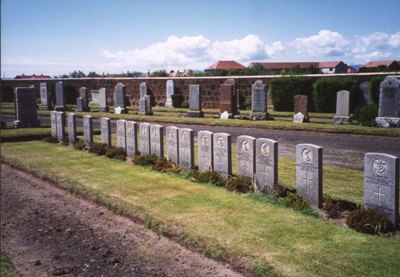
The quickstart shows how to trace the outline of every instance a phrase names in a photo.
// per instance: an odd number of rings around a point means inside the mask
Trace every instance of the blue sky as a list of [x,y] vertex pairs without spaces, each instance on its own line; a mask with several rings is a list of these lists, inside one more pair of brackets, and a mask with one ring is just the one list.
[[116,73],[123,71],[139,71],[201,69],[219,60],[235,60],[246,66],[252,61],[325,61],[342,60],[349,64],[361,64],[373,60],[400,60],[400,0],[236,0],[45,0],[1,0],[1,77],[13,77],[18,74],[44,74],[57,75],[70,72],[74,70]]

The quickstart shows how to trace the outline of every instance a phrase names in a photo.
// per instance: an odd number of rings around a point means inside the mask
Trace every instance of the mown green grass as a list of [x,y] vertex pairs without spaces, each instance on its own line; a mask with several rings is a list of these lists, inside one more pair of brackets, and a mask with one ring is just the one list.
[[2,277],[16,277],[20,276],[15,272],[13,265],[11,261],[8,257],[5,252],[1,251],[0,252],[1,261],[0,264],[0,272]]
[[[248,258],[254,262],[254,267],[257,272],[269,275],[300,276],[396,276],[400,270],[400,236],[380,237],[361,234],[320,218],[311,217],[283,207],[266,203],[257,197],[229,192],[223,189],[207,185],[196,184],[172,174],[163,174],[144,167],[134,166],[124,162],[115,161],[78,151],[62,146],[35,141],[20,143],[6,143],[1,146],[2,159],[43,176],[55,178],[78,190],[85,191],[98,197],[102,197],[135,214],[144,215],[156,222],[161,222],[166,226],[179,226],[187,242],[204,241],[204,252],[216,257],[232,256]],[[343,197],[347,194],[356,199],[360,199],[361,183],[359,172],[346,171],[326,166],[324,180],[326,189]],[[284,183],[290,183],[293,164],[291,160],[280,160],[280,177]],[[335,192],[340,185],[337,179],[340,175],[357,192]]]

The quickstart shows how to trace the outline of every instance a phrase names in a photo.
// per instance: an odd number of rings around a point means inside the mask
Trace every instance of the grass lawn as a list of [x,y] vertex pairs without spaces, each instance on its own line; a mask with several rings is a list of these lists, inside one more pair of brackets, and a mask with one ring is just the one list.
[[[5,143],[1,145],[2,160],[42,176],[56,179],[68,186],[70,191],[84,192],[113,206],[122,208],[132,214],[144,217],[163,224],[166,235],[172,230],[178,230],[187,243],[201,242],[204,252],[217,258],[232,257],[243,257],[252,261],[256,272],[272,275],[295,276],[397,276],[400,271],[400,235],[385,237],[365,235],[319,218],[308,216],[293,210],[269,203],[261,196],[254,194],[242,195],[209,185],[201,185],[172,174],[163,174],[144,167],[137,166],[74,150],[69,147],[37,141],[25,142]],[[324,166],[324,190],[331,196],[362,203],[362,172],[347,170]],[[285,185],[294,186],[294,161],[287,159],[279,159],[279,178]]]

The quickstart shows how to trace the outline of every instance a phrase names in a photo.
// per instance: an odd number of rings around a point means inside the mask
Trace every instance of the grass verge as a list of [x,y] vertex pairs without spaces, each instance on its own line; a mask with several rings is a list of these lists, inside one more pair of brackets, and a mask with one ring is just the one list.
[[0,254],[1,259],[0,266],[0,272],[2,277],[17,277],[19,276],[15,271],[14,267],[11,261],[8,257],[5,252],[1,251]]

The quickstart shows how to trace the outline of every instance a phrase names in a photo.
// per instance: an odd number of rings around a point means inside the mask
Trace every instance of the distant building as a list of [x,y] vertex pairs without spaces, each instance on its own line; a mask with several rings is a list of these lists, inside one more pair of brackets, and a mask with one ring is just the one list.
[[231,60],[221,60],[211,65],[204,69],[206,72],[209,71],[229,70],[245,70],[246,68],[246,67],[240,64],[235,61]]
[[347,73],[348,67],[343,61],[332,61],[330,62],[319,62],[319,63],[318,67],[321,72],[322,73],[326,74],[343,73]]
[[344,62],[340,61],[332,61],[330,62],[256,62],[250,63],[249,67],[253,67],[260,66],[275,73],[279,73],[283,70],[288,70],[299,71],[307,73],[323,73],[327,74],[340,73],[347,73],[347,66]]
[[23,74],[22,75],[18,75],[13,79],[48,79],[52,78],[51,76],[47,75],[42,75],[44,74],[38,75],[34,75],[36,74],[31,75],[27,75]]
[[389,61],[372,61],[365,64],[361,66],[360,71],[361,72],[373,72],[384,71],[382,72],[389,71],[400,71],[400,61],[391,60]]
[[358,72],[357,68],[356,68],[352,66],[348,66],[347,71],[347,73],[357,73]]

